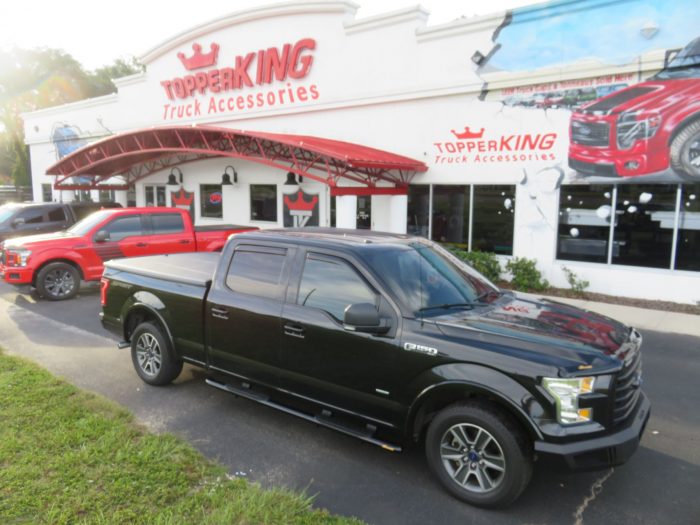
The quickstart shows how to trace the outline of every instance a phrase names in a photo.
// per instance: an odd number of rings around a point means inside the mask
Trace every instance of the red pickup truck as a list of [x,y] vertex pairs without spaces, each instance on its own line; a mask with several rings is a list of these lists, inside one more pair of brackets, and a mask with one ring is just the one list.
[[189,214],[185,211],[175,208],[149,208],[108,209],[95,212],[66,230],[55,233],[14,238],[0,245],[0,274],[10,285],[33,285],[42,297],[51,300],[63,300],[71,298],[78,293],[81,280],[96,281],[101,278],[105,261],[117,258],[201,251],[220,251],[231,234],[257,229],[251,227],[228,225],[193,227]]
[[629,177],[662,172],[670,168],[676,172],[696,180],[700,179],[700,38],[696,38],[670,60],[673,52],[668,53],[664,69],[646,81],[615,92],[577,110],[571,114],[569,160],[569,166],[582,174]]

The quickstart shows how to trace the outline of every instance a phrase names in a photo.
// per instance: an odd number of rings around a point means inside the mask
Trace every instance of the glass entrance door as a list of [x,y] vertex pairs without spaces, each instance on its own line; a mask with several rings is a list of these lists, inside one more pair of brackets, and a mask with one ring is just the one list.
[[357,196],[357,209],[356,224],[357,229],[371,229],[371,196]]

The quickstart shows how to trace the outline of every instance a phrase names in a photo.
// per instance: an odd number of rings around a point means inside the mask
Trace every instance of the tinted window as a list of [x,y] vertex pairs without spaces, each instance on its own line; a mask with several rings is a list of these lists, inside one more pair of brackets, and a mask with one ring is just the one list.
[[339,320],[343,320],[345,308],[351,304],[362,303],[376,304],[376,294],[352,267],[342,260],[333,258],[319,259],[309,255],[305,263],[297,301],[300,305],[322,309]]
[[[595,262],[606,262],[608,256],[610,229],[612,218],[612,207],[613,187],[609,185],[563,185],[560,190],[559,217],[557,258],[562,259]],[[613,253],[618,255],[620,246],[616,241]]]
[[408,309],[416,314],[423,309],[425,316],[446,314],[449,310],[439,307],[443,305],[468,305],[478,300],[486,302],[494,299],[495,295],[483,295],[487,292],[498,290],[475,271],[438,246],[424,242],[412,242],[406,245],[374,248],[370,246],[363,251],[363,256],[385,285]]
[[24,219],[25,224],[32,224],[44,222],[44,216],[45,208],[41,207],[31,207],[24,210],[17,215],[17,219],[18,218]]
[[679,222],[679,230],[677,244],[676,267],[678,269],[700,271],[700,184],[688,185],[684,184],[682,187],[682,195]]
[[52,185],[50,184],[41,184],[42,194],[42,201],[45,202],[51,202],[53,199],[52,189]]
[[51,222],[62,222],[66,220],[65,214],[63,208],[58,208],[50,210],[48,214],[48,220]]
[[428,221],[429,211],[430,189],[429,185],[411,185],[408,192],[407,234],[419,235],[424,237],[428,237]]
[[251,220],[277,222],[277,191],[275,185],[250,185],[250,198]]
[[507,255],[512,255],[513,247],[514,218],[515,204],[515,186],[478,185],[474,187],[472,237],[472,250],[491,252]]
[[132,216],[120,217],[108,223],[104,229],[109,233],[109,241],[118,241],[127,237],[142,235],[141,218],[140,214]]
[[151,216],[153,231],[154,234],[167,234],[184,232],[184,223],[181,214],[155,214]]
[[284,252],[259,252],[240,249],[235,252],[226,277],[226,284],[232,291],[268,298],[280,298],[280,281],[285,258]]
[[613,264],[618,264],[664,268],[670,268],[672,242],[677,192],[677,185],[619,185],[617,193],[616,218],[614,241],[620,249],[614,251],[612,259]]
[[432,239],[439,242],[446,242],[460,244],[466,246],[468,242],[469,220],[470,193],[469,186],[456,186],[434,186],[433,193]]

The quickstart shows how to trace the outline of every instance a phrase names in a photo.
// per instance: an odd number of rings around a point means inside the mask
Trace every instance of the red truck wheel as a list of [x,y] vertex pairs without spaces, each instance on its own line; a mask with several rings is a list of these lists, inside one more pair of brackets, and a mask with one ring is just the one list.
[[77,294],[80,288],[80,274],[72,265],[61,262],[55,262],[44,266],[39,272],[36,279],[36,286],[37,290],[42,297],[49,300],[54,301],[64,300],[72,298]]
[[671,165],[674,170],[694,178],[700,178],[700,120],[689,124],[678,133],[671,143],[670,152]]

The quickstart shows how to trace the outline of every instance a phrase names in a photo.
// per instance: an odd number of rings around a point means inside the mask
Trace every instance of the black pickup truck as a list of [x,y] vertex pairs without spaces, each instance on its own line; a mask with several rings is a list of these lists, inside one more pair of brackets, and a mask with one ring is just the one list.
[[429,466],[448,492],[472,504],[489,507],[512,503],[528,485],[536,457],[546,454],[557,456],[574,468],[591,469],[624,463],[636,449],[650,413],[650,403],[641,389],[640,333],[613,320],[563,304],[501,290],[438,245],[421,238],[361,231],[316,228],[245,233],[230,238],[223,252],[159,256],[107,262],[102,281],[102,325],[123,338],[122,347],[129,347],[136,372],[147,384],[164,385],[176,379],[185,362],[207,369],[212,386],[344,432],[392,451],[423,441]]

